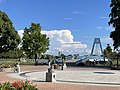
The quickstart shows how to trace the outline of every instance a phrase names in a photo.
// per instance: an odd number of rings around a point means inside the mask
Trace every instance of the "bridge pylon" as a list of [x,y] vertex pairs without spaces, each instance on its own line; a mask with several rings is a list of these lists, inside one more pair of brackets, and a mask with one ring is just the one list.
[[[101,43],[100,38],[94,38],[94,40],[91,53],[92,56],[95,49],[95,44],[96,46],[99,45],[101,53],[101,55],[103,55],[103,51]],[[97,49],[98,49],[98,48],[97,47]],[[99,52],[99,51],[98,50],[98,52]]]

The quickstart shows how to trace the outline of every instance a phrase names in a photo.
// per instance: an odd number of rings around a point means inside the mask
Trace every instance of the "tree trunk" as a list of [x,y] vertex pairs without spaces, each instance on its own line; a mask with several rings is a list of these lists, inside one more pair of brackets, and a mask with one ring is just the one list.
[[35,54],[35,65],[37,65],[38,64],[37,59],[37,54]]

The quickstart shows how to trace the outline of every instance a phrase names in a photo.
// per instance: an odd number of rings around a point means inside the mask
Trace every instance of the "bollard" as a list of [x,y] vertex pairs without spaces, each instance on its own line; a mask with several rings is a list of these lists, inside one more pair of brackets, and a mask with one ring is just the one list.
[[54,73],[47,72],[46,75],[46,82],[55,82],[56,80],[56,74]]
[[46,82],[55,82],[56,80],[56,75],[52,70],[52,65],[49,69],[48,67],[48,72],[46,72]]

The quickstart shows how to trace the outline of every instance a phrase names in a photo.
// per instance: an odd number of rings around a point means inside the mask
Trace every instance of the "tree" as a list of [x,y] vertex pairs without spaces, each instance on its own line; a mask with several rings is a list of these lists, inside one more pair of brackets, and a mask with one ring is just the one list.
[[10,59],[14,59],[12,58],[17,59],[18,57],[20,62],[20,58],[24,56],[23,51],[18,48],[14,49],[16,50],[9,50],[8,52],[4,52],[0,53],[0,58],[5,59],[3,58],[8,59],[9,58]]
[[112,49],[108,43],[107,46],[104,51],[104,53],[105,57],[110,58],[112,54]]
[[110,54],[112,51],[112,49],[110,45],[108,43],[106,49]]
[[38,62],[36,60],[38,55],[40,54],[40,55],[46,52],[49,48],[49,39],[46,35],[41,33],[41,28],[40,24],[32,23],[31,24],[30,28],[25,28],[24,31],[22,41],[23,39],[22,44],[22,48],[25,52],[25,54],[29,57],[34,56],[35,60],[35,64],[36,63]]
[[9,18],[5,12],[0,11],[0,53],[4,52],[8,52],[10,50],[14,50],[16,47],[17,49],[17,47],[21,41],[21,39],[17,32],[13,26],[13,24],[11,20]]
[[110,26],[111,25],[116,29],[110,33],[110,37],[112,38],[114,43],[113,42],[114,49],[118,48],[120,45],[120,0],[111,0],[111,6],[110,4],[111,9],[111,13],[110,14],[109,13],[110,21],[108,22]]
[[17,56],[16,54],[17,58],[19,58],[19,62],[21,57],[22,59],[24,57],[23,50],[21,48],[17,48],[13,51],[16,52]]

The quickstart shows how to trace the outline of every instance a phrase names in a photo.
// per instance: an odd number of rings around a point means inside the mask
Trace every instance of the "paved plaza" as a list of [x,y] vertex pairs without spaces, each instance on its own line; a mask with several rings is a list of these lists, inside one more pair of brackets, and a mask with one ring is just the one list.
[[[120,84],[120,71],[119,71],[104,69],[100,70],[102,69],[88,70],[83,69],[85,70],[74,70],[66,69],[64,70],[54,70],[54,72],[56,75],[56,83],[62,83],[62,82],[64,83],[85,84],[100,85],[112,86],[110,85],[114,86],[119,86]],[[9,77],[18,78],[23,80],[27,80],[25,79],[30,80],[36,82],[45,82],[46,80],[46,72],[48,71],[34,71],[28,72],[30,71],[24,71],[26,72],[22,72],[19,74],[16,73],[8,74]]]
[[0,81],[2,82],[6,81],[10,81],[12,82],[18,80],[25,80],[27,79],[33,81],[33,83],[37,85],[38,88],[40,88],[40,90],[66,90],[64,89],[71,90],[104,90],[120,90],[120,71],[114,70],[105,69],[95,68],[83,68],[79,67],[71,68],[67,68],[63,70],[55,70],[54,73],[56,73],[56,79],[57,81],[52,83],[48,82],[45,82],[45,78],[48,67],[49,66],[21,66],[21,73],[19,74],[11,72],[0,72],[2,77],[0,77]]

